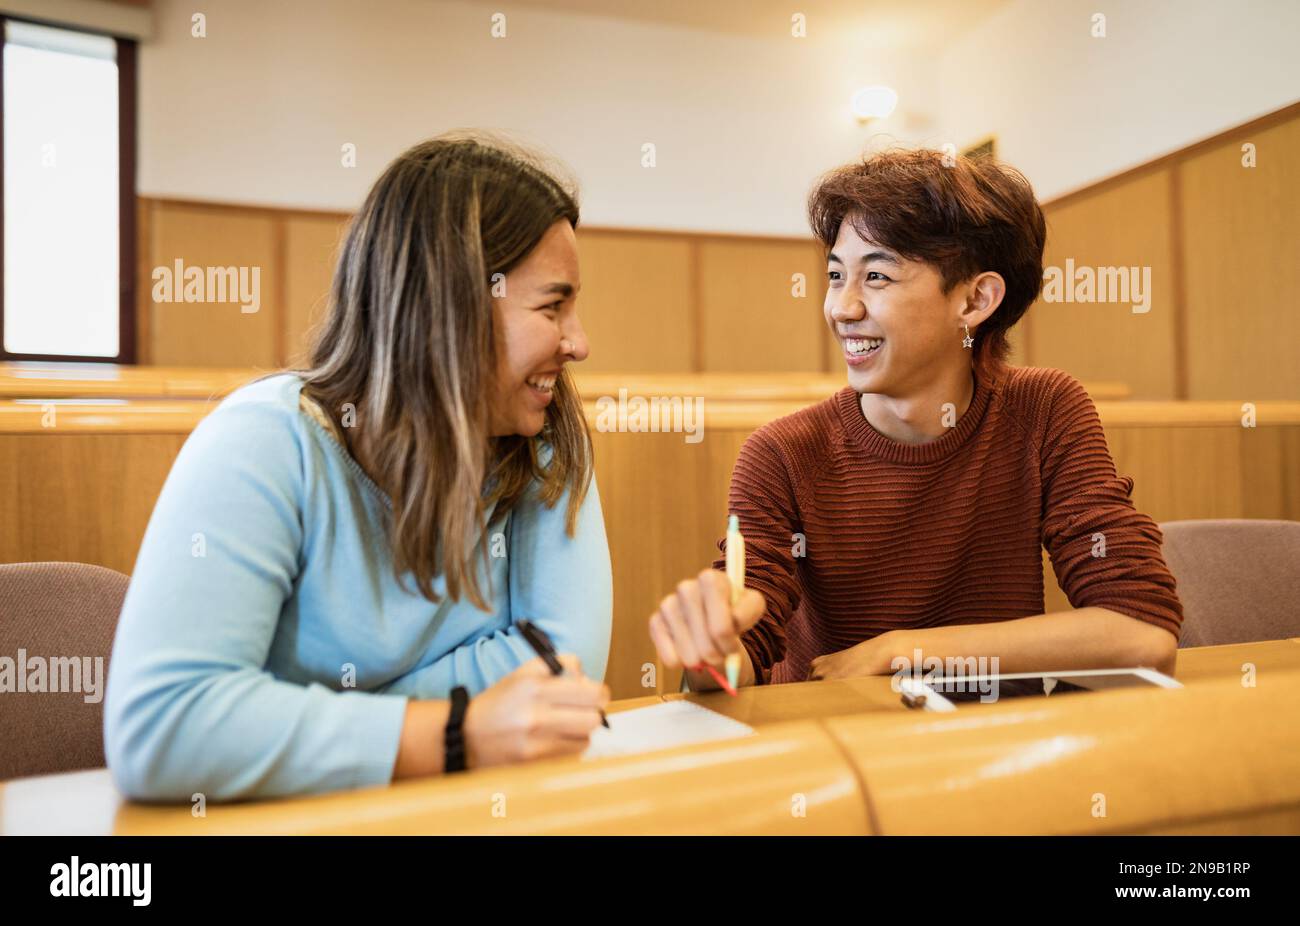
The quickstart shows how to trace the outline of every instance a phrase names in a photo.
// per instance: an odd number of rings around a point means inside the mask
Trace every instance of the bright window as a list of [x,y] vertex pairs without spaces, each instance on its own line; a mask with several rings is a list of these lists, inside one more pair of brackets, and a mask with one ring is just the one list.
[[120,352],[118,68],[113,38],[11,21],[6,22],[3,55],[3,163],[4,205],[3,346],[6,353],[115,358]]

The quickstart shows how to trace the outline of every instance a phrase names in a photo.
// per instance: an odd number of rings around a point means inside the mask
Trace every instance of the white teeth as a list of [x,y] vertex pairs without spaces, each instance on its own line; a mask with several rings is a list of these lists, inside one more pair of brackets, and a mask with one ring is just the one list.
[[551,391],[557,378],[555,374],[549,375],[531,377],[525,381],[531,386],[541,391],[547,392]]
[[880,347],[883,343],[883,339],[869,338],[867,339],[845,339],[845,347],[849,353],[858,354],[866,353]]

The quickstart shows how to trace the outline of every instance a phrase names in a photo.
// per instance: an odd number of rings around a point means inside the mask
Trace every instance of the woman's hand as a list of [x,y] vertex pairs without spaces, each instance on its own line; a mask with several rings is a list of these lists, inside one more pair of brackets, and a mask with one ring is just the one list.
[[[664,598],[649,621],[650,634],[662,662],[668,668],[700,666],[706,664],[721,667],[729,653],[745,653],[739,636],[758,622],[765,612],[766,604],[762,595],[754,589],[744,589],[735,607],[731,606],[731,590],[727,576],[722,572],[710,569],[679,583],[674,593]],[[744,675],[753,676],[751,667]],[[717,687],[710,682],[706,687]],[[698,686],[692,680],[692,689]]]
[[607,685],[582,676],[576,655],[565,654],[558,657],[566,670],[566,675],[554,676],[540,658],[527,662],[470,701],[464,723],[467,765],[471,768],[508,764],[542,758],[576,754],[586,749],[591,731],[601,723],[600,710],[609,703],[610,695]]
[[822,680],[890,674],[892,658],[886,632],[847,649],[814,658],[810,664],[809,680]]

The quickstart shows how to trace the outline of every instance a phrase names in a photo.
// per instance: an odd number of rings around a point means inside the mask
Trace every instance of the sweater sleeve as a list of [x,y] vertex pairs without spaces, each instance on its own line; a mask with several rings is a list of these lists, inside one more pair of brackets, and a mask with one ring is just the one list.
[[574,536],[569,537],[564,526],[570,496],[566,493],[550,509],[532,492],[522,500],[511,514],[507,559],[511,626],[457,647],[428,665],[397,680],[383,690],[423,698],[445,698],[453,687],[464,684],[475,695],[536,655],[513,622],[525,617],[547,633],[559,653],[575,653],[587,677],[602,680],[606,671],[612,627],[612,572],[599,495],[594,478],[580,507]]
[[[768,684],[772,667],[784,658],[786,649],[786,626],[802,595],[796,560],[801,528],[792,486],[782,455],[770,436],[761,428],[746,440],[734,467],[729,495],[729,514],[737,515],[745,539],[746,565],[745,585],[762,593],[766,601],[766,612],[759,622],[741,637],[750,657],[759,683]],[[717,543],[721,555],[713,563],[714,569],[725,570],[725,536]]]
[[105,750],[117,786],[134,799],[190,801],[196,792],[217,800],[297,794],[383,784],[390,781],[407,704],[404,697],[332,689],[317,683],[302,685],[275,678],[265,667],[283,605],[295,586],[302,539],[302,462],[293,416],[271,405],[244,403],[218,409],[198,426],[183,447],[158,499],[142,544],[116,632],[105,706]]
[[1043,539],[1059,583],[1074,608],[1101,607],[1162,627],[1178,637],[1183,619],[1173,577],[1162,558],[1162,536],[1154,520],[1136,510],[1131,499],[1133,480],[1117,474],[1096,409],[1083,387],[1067,374],[1059,373],[1047,415],[1042,444]]

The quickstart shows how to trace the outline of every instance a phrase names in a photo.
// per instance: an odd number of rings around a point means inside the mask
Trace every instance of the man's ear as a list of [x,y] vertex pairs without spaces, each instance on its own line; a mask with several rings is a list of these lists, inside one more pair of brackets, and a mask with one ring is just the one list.
[[978,275],[963,285],[966,295],[966,303],[960,314],[959,323],[974,328],[989,318],[1002,302],[1006,291],[1006,283],[999,273],[987,271]]

